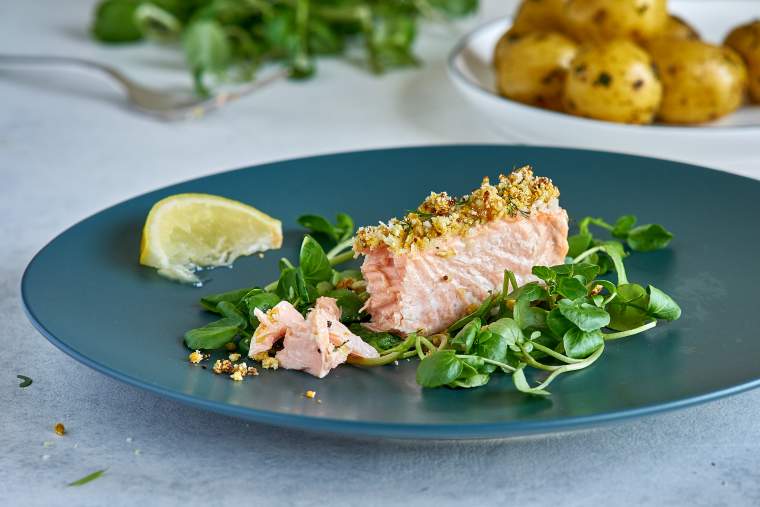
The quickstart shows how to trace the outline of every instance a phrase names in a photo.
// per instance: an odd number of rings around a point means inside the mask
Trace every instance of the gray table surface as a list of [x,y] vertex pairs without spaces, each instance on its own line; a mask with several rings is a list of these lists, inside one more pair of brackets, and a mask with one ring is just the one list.
[[[0,391],[0,505],[137,505],[225,503],[316,505],[395,504],[432,505],[480,503],[590,505],[758,505],[760,497],[760,390],[696,407],[613,426],[567,434],[496,441],[438,442],[360,440],[310,434],[250,423],[193,409],[116,382],[84,367],[51,346],[26,320],[19,297],[19,281],[27,261],[52,237],[76,221],[115,202],[170,183],[232,167],[307,154],[403,144],[504,141],[481,123],[445,80],[444,53],[464,27],[427,31],[418,46],[427,63],[421,70],[373,78],[337,62],[322,62],[318,79],[310,83],[281,83],[201,121],[177,124],[159,123],[125,111],[118,92],[102,82],[73,72],[0,71],[0,277],[0,339],[2,343]],[[1,1],[0,44],[4,51],[76,54],[116,62],[148,82],[187,86],[180,58],[171,48],[139,47],[108,49],[89,43],[85,28],[92,2],[17,2]],[[78,489],[65,484],[101,467],[108,470],[103,477]],[[479,19],[507,10],[502,3],[489,2]],[[34,385],[19,390],[16,374],[32,376]],[[56,421],[64,421],[69,433],[59,438],[51,429]],[[732,170],[758,175],[756,165]]]

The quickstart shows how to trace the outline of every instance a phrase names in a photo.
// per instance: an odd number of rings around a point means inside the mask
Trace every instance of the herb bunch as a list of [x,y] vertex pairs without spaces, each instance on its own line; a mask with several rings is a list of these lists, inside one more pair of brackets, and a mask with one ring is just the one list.
[[251,80],[261,65],[270,62],[285,63],[293,78],[311,77],[315,70],[315,57],[329,55],[345,55],[354,60],[351,49],[363,50],[364,57],[359,63],[375,74],[396,67],[415,65],[419,62],[412,52],[419,17],[442,20],[471,14],[477,7],[478,0],[149,0],[101,0],[95,10],[92,32],[95,38],[105,43],[123,43],[148,39],[166,43],[180,42],[184,50],[187,65],[193,76],[196,91],[204,96],[209,93],[209,78]]
[[[659,321],[674,321],[682,315],[678,304],[663,291],[651,285],[642,285],[628,281],[624,260],[631,251],[651,251],[667,247],[673,235],[658,224],[636,225],[636,218],[627,214],[611,225],[599,218],[587,217],[578,222],[578,233],[569,238],[570,250],[565,264],[554,266],[534,266],[531,273],[540,281],[519,285],[512,271],[505,271],[501,291],[492,294],[474,311],[455,322],[444,332],[427,337],[417,333],[404,337],[370,331],[360,324],[370,318],[360,310],[368,298],[360,271],[353,269],[338,271],[334,267],[353,258],[351,247],[354,224],[349,215],[339,214],[334,225],[316,214],[299,217],[299,223],[312,231],[303,240],[297,267],[286,259],[280,260],[280,279],[262,288],[254,287],[205,297],[200,301],[203,307],[222,316],[220,320],[186,333],[185,342],[190,349],[217,349],[234,340],[242,351],[247,352],[251,337],[258,324],[253,312],[255,308],[265,311],[285,299],[305,314],[319,296],[335,297],[342,312],[341,319],[352,331],[378,350],[380,357],[371,359],[349,356],[349,362],[361,366],[378,366],[416,357],[420,360],[416,375],[417,383],[423,387],[475,388],[487,384],[495,373],[510,374],[518,391],[534,395],[548,395],[547,387],[561,374],[589,367],[602,356],[607,342],[639,334],[655,327]],[[546,372],[546,377],[537,385],[531,386],[524,372],[529,368]],[[613,239],[602,239],[591,233],[591,225],[608,231]],[[601,276],[615,272],[616,283]],[[326,253],[320,243],[333,246]]]

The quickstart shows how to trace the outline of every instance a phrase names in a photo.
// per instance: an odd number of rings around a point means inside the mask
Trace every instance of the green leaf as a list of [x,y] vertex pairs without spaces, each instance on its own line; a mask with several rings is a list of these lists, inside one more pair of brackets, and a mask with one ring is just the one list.
[[351,279],[357,281],[363,280],[363,276],[360,270],[354,269],[349,269],[341,271],[334,271],[331,280],[331,284],[336,285],[340,280]]
[[332,277],[332,268],[328,259],[324,251],[317,241],[307,234],[302,243],[299,258],[299,266],[303,274],[304,280],[311,285],[321,281],[329,281]]
[[365,302],[356,292],[346,289],[335,289],[325,295],[336,299],[336,302],[341,311],[341,322],[345,323],[354,322],[360,320],[360,310]]
[[200,19],[190,23],[184,33],[182,40],[187,63],[194,77],[197,91],[202,95],[209,94],[202,78],[207,74],[220,74],[229,66],[232,50],[231,45],[221,24],[211,19]]
[[519,367],[512,375],[513,382],[518,391],[528,394],[542,396],[547,396],[551,394],[547,391],[530,387],[525,376],[523,367]]
[[475,318],[463,327],[455,336],[450,343],[451,347],[457,351],[464,354],[468,354],[470,351],[480,330],[481,322],[479,318]]
[[599,329],[589,332],[583,331],[573,326],[567,331],[563,337],[563,344],[567,355],[572,358],[579,359],[586,358],[604,344],[603,335]]
[[238,335],[240,331],[239,320],[232,318],[223,318],[199,328],[193,329],[186,332],[184,336],[185,345],[190,349],[211,350],[219,349]]
[[515,320],[510,318],[502,318],[488,325],[485,329],[492,333],[500,336],[505,340],[507,344],[512,346],[524,342],[524,335],[521,328]]
[[240,305],[247,311],[249,320],[254,328],[258,326],[258,320],[255,316],[254,311],[257,307],[260,311],[265,312],[277,305],[281,300],[277,294],[259,289],[255,289],[251,291],[241,300]]
[[610,321],[610,315],[603,309],[597,307],[584,301],[578,300],[572,301],[565,299],[558,301],[558,308],[562,315],[580,329],[588,332],[600,329],[606,326]]
[[207,295],[200,300],[200,304],[207,310],[216,313],[220,313],[216,306],[221,302],[229,302],[236,306],[238,306],[243,298],[254,290],[258,290],[255,288],[244,288],[222,293]]
[[546,310],[531,305],[531,294],[523,294],[516,302],[513,309],[513,317],[521,329],[545,329],[547,312]]
[[350,331],[361,338],[367,343],[375,348],[380,354],[395,347],[403,342],[403,339],[390,333],[384,332],[373,332],[357,322],[349,326]]
[[317,215],[303,215],[298,217],[297,222],[302,226],[312,231],[326,235],[333,241],[337,243],[340,238],[339,232],[328,220],[321,216]]
[[564,277],[559,280],[557,287],[557,292],[561,295],[571,300],[585,297],[587,294],[586,286],[576,278],[570,278]]
[[615,237],[622,239],[626,239],[630,231],[638,220],[634,215],[625,215],[618,218],[613,227],[611,234]]
[[95,38],[103,42],[112,43],[118,43],[131,42],[139,40],[143,37],[135,15],[138,8],[141,4],[141,0],[106,0],[98,4],[95,13],[95,18],[92,27],[92,32]]
[[551,282],[556,278],[556,274],[554,270],[546,266],[534,266],[532,269],[532,274],[538,278],[546,282]]
[[17,375],[17,378],[21,380],[20,384],[19,385],[20,388],[25,388],[31,385],[32,385],[33,381],[30,377],[23,375]]
[[146,37],[164,42],[171,41],[178,38],[182,28],[180,21],[171,13],[164,9],[152,3],[142,3],[137,9],[135,13],[136,22],[140,30]]
[[244,357],[247,357],[250,349],[250,344],[252,339],[252,335],[250,336],[246,336],[240,339],[237,344],[238,350]]
[[649,224],[636,227],[630,230],[627,238],[627,242],[631,249],[642,252],[652,251],[664,248],[669,244],[673,237],[671,233],[658,224]]
[[234,304],[230,303],[231,302],[221,301],[217,306],[218,311],[222,316],[230,321],[235,321],[238,328],[244,328],[247,324],[247,320]]
[[582,277],[585,281],[587,283],[596,278],[600,271],[600,267],[596,264],[589,263],[585,262],[582,262],[577,264],[573,264],[573,272],[572,276],[578,276]]
[[495,295],[488,296],[475,311],[461,318],[447,328],[447,332],[452,333],[460,329],[477,317],[482,321],[486,320],[490,313],[497,299]]
[[462,371],[463,365],[462,361],[456,357],[454,350],[437,351],[426,357],[420,362],[416,372],[416,380],[419,385],[423,387],[432,388],[439,387],[453,382],[458,378]]
[[562,338],[568,330],[574,326],[574,324],[564,317],[560,311],[560,309],[555,307],[548,314],[546,320],[547,326],[555,337]]
[[459,17],[473,13],[477,10],[478,4],[478,0],[428,0],[429,5],[435,9],[440,11],[449,16],[454,17]]
[[645,289],[641,286],[637,284],[625,284],[617,287],[617,296],[607,305],[606,310],[610,313],[611,320],[608,327],[618,331],[623,331],[636,328],[644,324],[649,319],[648,314],[648,296]]
[[355,228],[354,222],[352,218],[348,214],[344,213],[338,213],[336,217],[336,228],[339,232],[339,242],[347,239],[353,236]]
[[681,315],[681,309],[673,299],[662,291],[649,284],[647,292],[649,297],[647,308],[648,315],[654,318],[671,321],[679,319]]
[[[479,334],[477,338],[476,355],[488,359],[499,362],[506,362],[506,359],[509,342],[508,338],[494,332],[484,329]],[[496,365],[486,363],[482,368],[482,372],[491,373],[497,369]]]
[[541,285],[536,282],[530,282],[514,290],[506,296],[506,299],[523,299],[529,302],[546,299],[548,296],[546,289]]
[[105,473],[107,469],[102,469],[91,473],[79,479],[68,484],[67,486],[72,487],[76,487],[81,486],[99,478]]
[[449,384],[451,387],[466,388],[473,388],[480,387],[487,384],[490,379],[490,375],[486,374],[482,374],[478,373],[478,374],[471,375],[464,378],[455,380],[453,383]]
[[586,233],[581,233],[576,235],[570,236],[568,239],[569,250],[567,255],[572,258],[576,257],[585,251],[589,249],[593,241],[593,235]]

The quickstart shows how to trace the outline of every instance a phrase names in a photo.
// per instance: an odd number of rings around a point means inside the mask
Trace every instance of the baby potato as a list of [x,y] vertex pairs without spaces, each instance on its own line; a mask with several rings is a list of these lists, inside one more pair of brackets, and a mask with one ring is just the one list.
[[701,38],[697,30],[683,19],[674,15],[669,15],[663,31],[659,37],[675,39],[696,40],[700,40]]
[[740,56],[730,48],[712,45],[700,41],[667,39],[655,41],[649,49],[663,85],[663,98],[658,117],[667,123],[694,124],[715,120],[735,110],[742,104],[747,83],[747,70]]
[[662,94],[662,86],[653,69],[649,55],[634,43],[623,39],[617,39],[605,44],[592,44],[581,47],[573,60],[566,80],[563,97],[563,103],[566,111],[575,115],[609,121],[638,124],[651,123],[659,107]]
[[568,0],[523,0],[518,8],[514,17],[513,26],[516,32],[523,33],[531,31],[548,31],[560,29],[562,25],[562,10]]
[[724,44],[739,53],[743,58],[747,66],[750,96],[754,102],[760,102],[760,19],[756,21],[737,27],[730,32],[726,38]]
[[627,38],[637,41],[641,41],[656,37],[665,29],[668,20],[667,5],[667,0],[568,0],[563,11],[563,25],[566,33],[579,41],[603,42],[616,38]]
[[577,50],[577,46],[572,40],[557,32],[532,32],[520,35],[510,31],[502,37],[497,44],[494,56],[494,64],[497,76],[497,86],[499,93],[508,98],[524,103],[555,110],[562,110],[562,91],[568,68]]

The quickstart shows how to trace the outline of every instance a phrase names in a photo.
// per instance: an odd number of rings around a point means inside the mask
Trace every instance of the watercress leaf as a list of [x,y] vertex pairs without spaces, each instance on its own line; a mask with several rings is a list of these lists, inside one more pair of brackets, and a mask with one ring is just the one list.
[[556,274],[553,270],[546,266],[534,266],[532,269],[532,274],[542,280],[546,282],[550,282],[556,278]]
[[384,332],[374,332],[368,329],[364,326],[358,323],[354,323],[349,326],[350,331],[361,338],[367,343],[372,346],[381,353],[394,347],[395,347],[404,341],[400,338],[390,333]]
[[220,74],[226,69],[230,62],[231,52],[231,45],[221,24],[215,20],[202,18],[190,23],[184,32],[182,41],[187,63],[194,77],[197,91],[202,94],[209,94],[204,84],[203,78],[206,73]]
[[579,234],[573,235],[568,238],[568,245],[569,247],[567,255],[572,258],[576,257],[585,251],[589,249],[593,241],[593,236],[588,233],[581,233]]
[[584,297],[586,296],[587,290],[584,284],[576,278],[563,277],[559,281],[557,287],[557,293],[567,298],[572,300]]
[[485,364],[483,358],[476,356],[469,356],[467,357],[460,357],[460,359],[463,363],[464,367],[463,372],[460,376],[460,379],[465,377],[465,369],[471,374],[470,369],[475,370],[476,373],[482,370]]
[[233,339],[240,332],[239,321],[236,319],[224,318],[201,327],[187,331],[184,336],[184,342],[189,349],[212,350],[220,348]]
[[548,328],[555,337],[560,338],[564,336],[568,329],[574,327],[573,323],[563,316],[559,309],[555,307],[547,314],[546,323]]
[[421,360],[416,372],[416,381],[421,387],[432,388],[439,387],[454,382],[460,375],[463,368],[463,364],[461,360],[457,358],[453,350],[440,350],[432,353]]
[[563,299],[558,302],[557,307],[563,316],[582,330],[588,332],[600,329],[610,323],[610,316],[607,311],[581,300],[571,301],[567,299]]
[[333,285],[337,285],[338,282],[342,280],[350,279],[355,281],[359,281],[363,280],[363,276],[360,270],[354,269],[348,269],[341,271],[334,271],[332,277],[331,281]]
[[344,213],[338,213],[336,217],[336,228],[339,232],[339,236],[338,240],[343,241],[349,238],[353,235],[355,227],[353,219],[348,214]]
[[307,283],[315,284],[321,281],[329,281],[332,277],[332,268],[328,259],[324,251],[317,241],[307,234],[302,243],[299,258],[299,266]]
[[281,272],[289,268],[294,268],[293,264],[286,258],[282,257],[278,262],[278,268]]
[[247,324],[247,321],[242,313],[238,309],[235,305],[231,303],[226,301],[222,301],[217,305],[217,309],[224,318],[228,319],[237,323],[236,325],[240,328],[244,328]]
[[276,294],[281,298],[292,302],[294,300],[298,297],[296,286],[296,276],[297,268],[289,267],[285,267],[281,271],[277,286],[275,290]]
[[490,379],[490,375],[480,373],[482,374],[477,374],[471,375],[465,378],[455,380],[453,383],[449,384],[451,388],[452,387],[465,388],[473,388],[480,387],[487,384]]
[[334,285],[331,282],[323,281],[317,283],[315,287],[319,296],[326,296],[330,292],[335,289]]
[[505,340],[508,345],[515,345],[523,342],[525,338],[522,330],[516,321],[511,318],[502,318],[486,326],[486,328],[490,333],[499,335]]
[[546,327],[546,317],[548,312],[541,308],[531,305],[529,301],[525,298],[520,298],[515,304],[513,311],[513,318],[522,329],[526,330],[545,329]]
[[338,306],[341,311],[341,316],[340,321],[344,323],[354,322],[360,320],[360,310],[365,302],[356,292],[346,289],[336,289],[326,293],[326,296],[335,298]]
[[457,351],[464,354],[468,354],[480,330],[481,322],[479,318],[475,318],[468,323],[460,330],[457,333],[450,343],[451,347]]
[[513,372],[512,376],[513,382],[518,391],[528,394],[535,395],[544,396],[548,396],[550,393],[544,390],[530,387],[525,376],[524,371],[524,367],[520,367]]
[[617,287],[617,296],[605,307],[611,318],[609,325],[610,328],[618,331],[623,331],[635,328],[646,323],[649,318],[647,309],[649,305],[646,290],[641,286],[637,284],[625,284]]
[[172,13],[153,3],[141,3],[135,12],[135,19],[141,32],[148,38],[166,42],[176,39],[180,34],[182,27],[181,23]]
[[656,287],[649,285],[647,290],[649,298],[647,308],[647,313],[653,318],[671,321],[676,320],[681,317],[681,309],[677,303],[672,298]]
[[256,289],[257,288],[245,288],[221,293],[204,296],[200,301],[201,306],[210,312],[220,313],[217,307],[218,303],[225,301],[237,306],[244,297]]
[[615,223],[611,232],[612,235],[617,238],[624,239],[627,237],[630,231],[637,222],[637,218],[633,215],[625,215],[618,218]]
[[237,344],[238,351],[245,357],[247,357],[250,350],[250,344],[252,339],[252,335],[248,335],[250,336],[245,336],[240,339]]
[[586,262],[582,262],[577,264],[573,264],[573,276],[580,276],[587,282],[593,280],[599,273],[600,269],[598,265]]
[[136,12],[141,4],[141,0],[106,0],[99,3],[96,9],[92,29],[93,36],[102,42],[113,43],[133,42],[141,39],[143,35],[136,18]]
[[304,227],[314,232],[320,233],[325,235],[335,242],[339,242],[339,233],[333,225],[324,217],[317,215],[303,215],[298,217],[297,222]]
[[259,289],[255,289],[245,296],[241,301],[240,305],[244,307],[247,312],[252,325],[254,328],[258,326],[258,320],[255,316],[254,311],[257,307],[260,311],[265,312],[277,305],[281,300],[277,294]]
[[627,238],[627,242],[631,249],[642,252],[652,251],[664,248],[669,244],[673,237],[671,233],[658,224],[649,224],[636,227],[630,230]]
[[572,358],[579,359],[586,358],[603,345],[604,341],[603,336],[600,330],[596,330],[588,332],[580,330],[576,327],[571,327],[563,337],[563,344],[567,355]]
[[454,17],[458,17],[472,13],[478,8],[478,0],[429,0],[429,5],[433,8],[440,11],[449,16]]
[[[508,339],[501,335],[484,329],[479,334],[477,338],[476,355],[488,359],[499,362],[505,362],[508,348]],[[481,371],[488,373],[495,371],[497,367],[496,365],[485,363]]]

